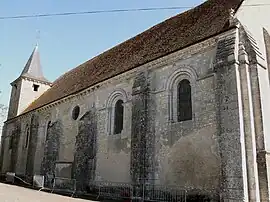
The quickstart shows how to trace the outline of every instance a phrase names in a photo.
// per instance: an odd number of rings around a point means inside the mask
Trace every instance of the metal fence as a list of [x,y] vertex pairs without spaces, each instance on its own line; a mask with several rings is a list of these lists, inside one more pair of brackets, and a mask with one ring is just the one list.
[[74,179],[65,178],[55,177],[54,180],[53,188],[56,189],[65,190],[72,191],[76,191],[76,180]]
[[[100,199],[121,200],[139,201],[152,202],[186,202],[187,198],[187,191],[176,186],[171,186],[148,184],[140,184],[136,185],[128,183],[106,182],[98,182],[90,183],[88,189],[88,193],[93,196]],[[77,191],[76,188],[76,180],[74,179],[55,177],[47,177],[47,185],[53,192],[58,190],[70,192],[73,194]]]
[[101,182],[96,182],[90,186],[93,192],[97,192],[99,197],[106,199],[111,199],[115,200],[128,199],[141,201],[158,202],[156,201],[163,202],[186,202],[187,193],[186,190],[181,189],[175,186],[168,186],[148,184],[133,185],[128,183],[121,183]]
[[52,192],[56,190],[59,190],[63,191],[75,193],[76,191],[76,181],[77,180],[68,178],[52,177],[47,177],[47,182],[45,186],[47,185],[47,189],[48,188],[52,189]]
[[133,188],[131,184],[125,183],[120,183],[102,182],[96,182],[93,184],[89,186],[91,187],[95,187],[98,191],[98,196],[107,199],[111,199],[115,200],[124,199],[128,199],[132,198],[132,196]]
[[145,201],[158,201],[179,202],[185,202],[187,193],[186,190],[183,190],[178,188],[174,186],[170,186],[154,185],[144,185],[144,197],[143,197]]
[[[27,186],[41,187],[42,189],[46,188],[52,192],[56,191],[60,191],[59,194],[64,192],[72,196],[75,194],[79,196],[82,194],[82,196],[86,196],[98,199],[124,200],[131,201],[156,202],[175,202],[198,201],[219,201],[220,199],[219,190],[206,190],[188,189],[188,191],[180,187],[176,186],[161,185],[149,184],[137,184],[125,183],[109,182],[103,181],[91,183],[86,187],[85,191],[79,190],[78,189],[78,183],[75,179],[55,177],[53,176],[37,176],[40,178],[35,178],[31,181],[29,177],[25,176],[15,176],[13,182],[18,185]],[[6,174],[1,174],[2,180],[6,180]],[[36,183],[37,180],[40,183]]]

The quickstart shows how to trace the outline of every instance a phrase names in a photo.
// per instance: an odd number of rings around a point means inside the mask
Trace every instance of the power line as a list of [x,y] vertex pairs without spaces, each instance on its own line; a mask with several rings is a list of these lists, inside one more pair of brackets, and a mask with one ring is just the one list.
[[90,11],[74,12],[56,13],[39,14],[33,15],[27,15],[9,16],[4,16],[0,17],[0,20],[11,19],[21,19],[28,18],[47,17],[61,16],[80,15],[93,14],[108,13],[112,13],[129,12],[148,11],[167,10],[187,9],[193,8],[191,7],[160,7],[158,8],[146,8],[128,9],[123,9],[105,10],[96,10]]
[[[181,6],[178,6],[174,7],[169,7],[143,8],[127,9],[123,9],[103,10],[97,10],[89,11],[73,12],[53,13],[38,14],[30,15],[26,15],[6,16],[0,16],[0,20],[15,19],[37,18],[48,17],[62,16],[81,15],[95,14],[108,13],[113,13],[130,12],[149,11],[168,10],[169,10],[190,9],[195,7],[186,6],[186,7]],[[270,6],[270,4],[251,4],[249,5],[243,5],[243,7],[251,7],[266,6]]]

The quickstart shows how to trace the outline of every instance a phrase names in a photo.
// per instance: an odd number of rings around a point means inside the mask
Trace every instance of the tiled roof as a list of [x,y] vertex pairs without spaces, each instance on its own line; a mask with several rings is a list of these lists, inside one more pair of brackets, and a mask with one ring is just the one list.
[[28,112],[87,88],[93,85],[127,71],[176,51],[200,41],[223,32],[229,28],[229,21],[231,9],[237,10],[241,4],[243,0],[209,0],[204,3],[190,10],[175,16],[124,42],[82,64],[74,69],[64,74],[53,83],[52,87],[31,104],[24,112]]

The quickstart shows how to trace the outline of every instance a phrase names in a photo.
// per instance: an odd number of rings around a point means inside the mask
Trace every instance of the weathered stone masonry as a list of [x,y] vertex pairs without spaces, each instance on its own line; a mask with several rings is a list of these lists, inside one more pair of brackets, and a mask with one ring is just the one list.
[[49,185],[50,181],[48,178],[49,177],[50,179],[55,176],[56,163],[59,159],[59,155],[60,139],[63,133],[62,130],[62,126],[63,128],[61,121],[57,121],[52,123],[50,122],[48,123],[47,130],[45,146],[44,151],[44,155],[43,160],[41,166],[41,172],[45,177],[47,185]]
[[15,129],[12,133],[11,142],[9,143],[13,144],[11,146],[11,153],[10,168],[11,172],[16,172],[16,168],[18,156],[18,147],[17,145],[19,144],[21,129],[19,124],[16,124]]
[[147,76],[142,73],[136,77],[133,85],[132,100],[132,122],[131,145],[131,169],[132,183],[136,184],[148,182],[153,183],[155,175],[154,166],[155,161],[154,156],[154,148],[155,136],[151,128],[151,124],[152,124],[149,112],[150,106],[152,104],[150,98],[150,93],[149,84]]
[[78,134],[76,137],[76,148],[74,160],[74,174],[73,172],[74,177],[77,181],[77,189],[81,190],[86,188],[89,183],[93,183],[95,181],[96,159],[96,152],[97,148],[96,144],[97,140],[97,121],[95,109],[92,109],[82,116],[79,123],[79,129]]
[[239,96],[239,83],[238,85],[239,78],[237,75],[238,67],[236,63],[235,52],[237,55],[238,38],[236,32],[231,35],[218,42],[215,70],[217,77],[217,102],[219,103],[218,110],[218,120],[219,146],[221,158],[221,190],[222,198],[226,199],[233,198],[231,199],[243,200],[245,195],[244,190],[244,179],[245,174],[243,170],[242,163],[245,159],[242,155],[244,146],[242,142],[240,121],[239,107],[238,102]]
[[25,175],[30,177],[34,175],[34,165],[35,157],[37,146],[37,142],[39,123],[39,117],[36,115],[32,115],[31,119],[30,128],[30,132],[29,143],[27,153],[27,157],[26,166]]
[[[122,171],[112,170],[111,164],[117,168],[122,168],[130,172],[122,179],[127,183],[142,184],[149,183],[159,185],[174,185],[191,191],[195,189],[202,190],[208,195],[219,196],[224,201],[242,201],[246,200],[255,201],[259,199],[267,202],[268,192],[268,177],[261,112],[259,80],[257,72],[259,67],[252,57],[255,53],[250,46],[250,42],[237,27],[215,38],[217,44],[213,41],[202,51],[194,51],[189,57],[182,56],[171,61],[165,61],[163,66],[148,67],[147,71],[141,68],[133,72],[132,76],[121,75],[122,79],[117,80],[111,79],[114,83],[93,90],[89,96],[82,95],[72,103],[81,107],[81,112],[79,120],[71,120],[71,114],[67,113],[73,108],[69,102],[62,102],[49,108],[44,113],[53,121],[46,126],[46,139],[43,160],[41,165],[37,165],[33,162],[42,152],[37,152],[37,141],[42,139],[38,133],[40,125],[44,125],[45,117],[40,118],[41,114],[34,114],[31,119],[30,140],[27,153],[26,174],[30,176],[37,174],[54,177],[57,162],[66,160],[59,150],[67,151],[72,154],[68,161],[73,163],[72,174],[69,178],[76,178],[78,190],[85,190],[89,184],[102,181],[120,182],[114,174],[119,175]],[[192,91],[192,120],[184,122],[177,122],[175,116],[177,105],[174,92],[171,88],[167,88],[169,82],[176,83],[182,79],[190,80]],[[106,128],[112,116],[108,116],[107,101],[114,92],[122,87],[126,89],[117,91],[120,96],[115,99],[124,99],[124,106],[129,106],[126,120],[129,115],[132,120],[125,122],[123,131],[129,134],[112,134],[111,128]],[[17,163],[18,150],[14,149],[10,151],[3,147],[2,150],[10,152],[11,167],[7,169],[16,173],[16,167],[23,167]],[[24,133],[20,132],[23,124],[16,125],[15,120],[10,130],[19,137],[14,142],[15,148]],[[71,141],[72,146],[67,145],[63,139],[68,136],[76,137],[76,141]],[[41,173],[36,172],[35,166],[41,167]],[[77,129],[69,133],[68,128],[73,128]],[[139,190],[134,195],[141,195]],[[121,94],[127,95],[125,100]],[[257,195],[259,185],[260,196]],[[118,158],[125,156],[124,160]]]

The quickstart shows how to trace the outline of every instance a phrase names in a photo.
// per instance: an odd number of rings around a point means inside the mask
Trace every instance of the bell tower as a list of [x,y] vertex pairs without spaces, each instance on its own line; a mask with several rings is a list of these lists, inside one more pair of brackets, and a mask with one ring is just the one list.
[[46,91],[50,88],[51,84],[43,75],[40,61],[40,57],[37,44],[36,45],[22,72],[18,78],[10,84],[12,87],[10,99],[8,115],[8,120],[19,115],[36,99]]

